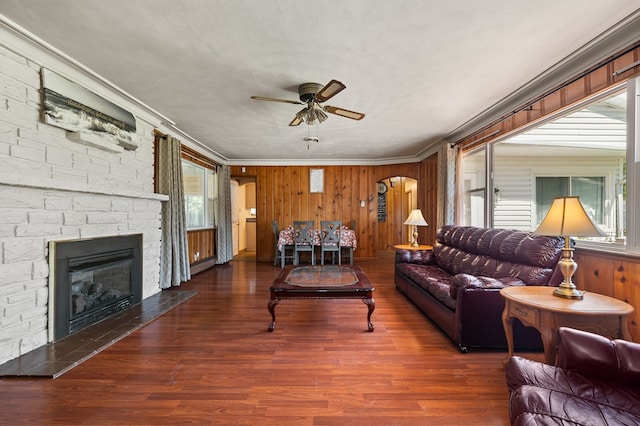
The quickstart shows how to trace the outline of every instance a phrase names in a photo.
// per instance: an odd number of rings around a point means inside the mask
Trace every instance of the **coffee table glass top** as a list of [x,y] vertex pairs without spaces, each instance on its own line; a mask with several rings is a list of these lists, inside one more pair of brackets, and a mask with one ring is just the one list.
[[357,284],[359,280],[352,268],[345,266],[328,266],[305,266],[292,269],[287,276],[285,281],[291,285],[302,287],[342,287]]

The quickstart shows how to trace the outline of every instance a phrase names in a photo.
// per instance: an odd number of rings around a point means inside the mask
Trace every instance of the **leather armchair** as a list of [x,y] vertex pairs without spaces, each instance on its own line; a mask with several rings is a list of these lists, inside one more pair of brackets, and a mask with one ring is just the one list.
[[512,425],[640,425],[640,344],[617,339],[612,340],[600,335],[569,328],[559,328],[558,359],[555,366],[513,356],[505,368],[505,376],[510,393],[510,417]]

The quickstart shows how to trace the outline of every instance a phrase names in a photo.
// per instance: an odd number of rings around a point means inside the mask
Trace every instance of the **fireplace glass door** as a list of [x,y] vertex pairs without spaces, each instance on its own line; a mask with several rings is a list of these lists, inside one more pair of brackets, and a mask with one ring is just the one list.
[[89,266],[71,267],[69,272],[70,294],[71,298],[70,309],[70,319],[73,321],[83,316],[98,312],[131,296],[131,278],[133,259],[125,259],[118,261]]

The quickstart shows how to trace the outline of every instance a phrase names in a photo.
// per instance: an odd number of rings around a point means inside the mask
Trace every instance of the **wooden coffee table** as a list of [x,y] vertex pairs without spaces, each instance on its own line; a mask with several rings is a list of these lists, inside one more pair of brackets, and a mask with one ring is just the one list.
[[371,316],[375,308],[375,301],[373,297],[374,288],[365,274],[359,266],[349,265],[340,265],[306,266],[288,265],[274,281],[270,288],[271,298],[268,304],[268,309],[273,319],[267,328],[271,333],[275,327],[276,318],[275,313],[275,306],[283,299],[314,299],[319,298],[342,299],[361,299],[368,307],[367,319],[368,331],[373,332],[375,327],[371,321]]
[[557,349],[557,331],[559,327],[570,327],[603,335],[612,338],[622,338],[626,340],[631,340],[626,318],[635,309],[630,305],[617,299],[595,293],[585,292],[583,300],[567,299],[552,295],[555,287],[543,286],[515,286],[503,288],[499,291],[505,299],[505,306],[502,316],[502,320],[508,346],[508,354],[505,364],[513,354],[513,341],[512,322],[514,318],[519,319],[524,325],[536,328],[541,334],[544,349],[545,363],[553,365],[556,359]]

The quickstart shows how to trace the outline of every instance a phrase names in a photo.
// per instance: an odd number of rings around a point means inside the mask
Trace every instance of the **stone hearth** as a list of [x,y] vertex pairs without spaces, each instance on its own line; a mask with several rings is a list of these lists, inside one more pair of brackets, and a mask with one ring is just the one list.
[[31,377],[56,378],[154,320],[197,294],[193,291],[170,289],[158,293],[127,309],[100,322],[68,336],[56,342],[43,346],[17,358],[11,360],[0,366],[0,377]]

